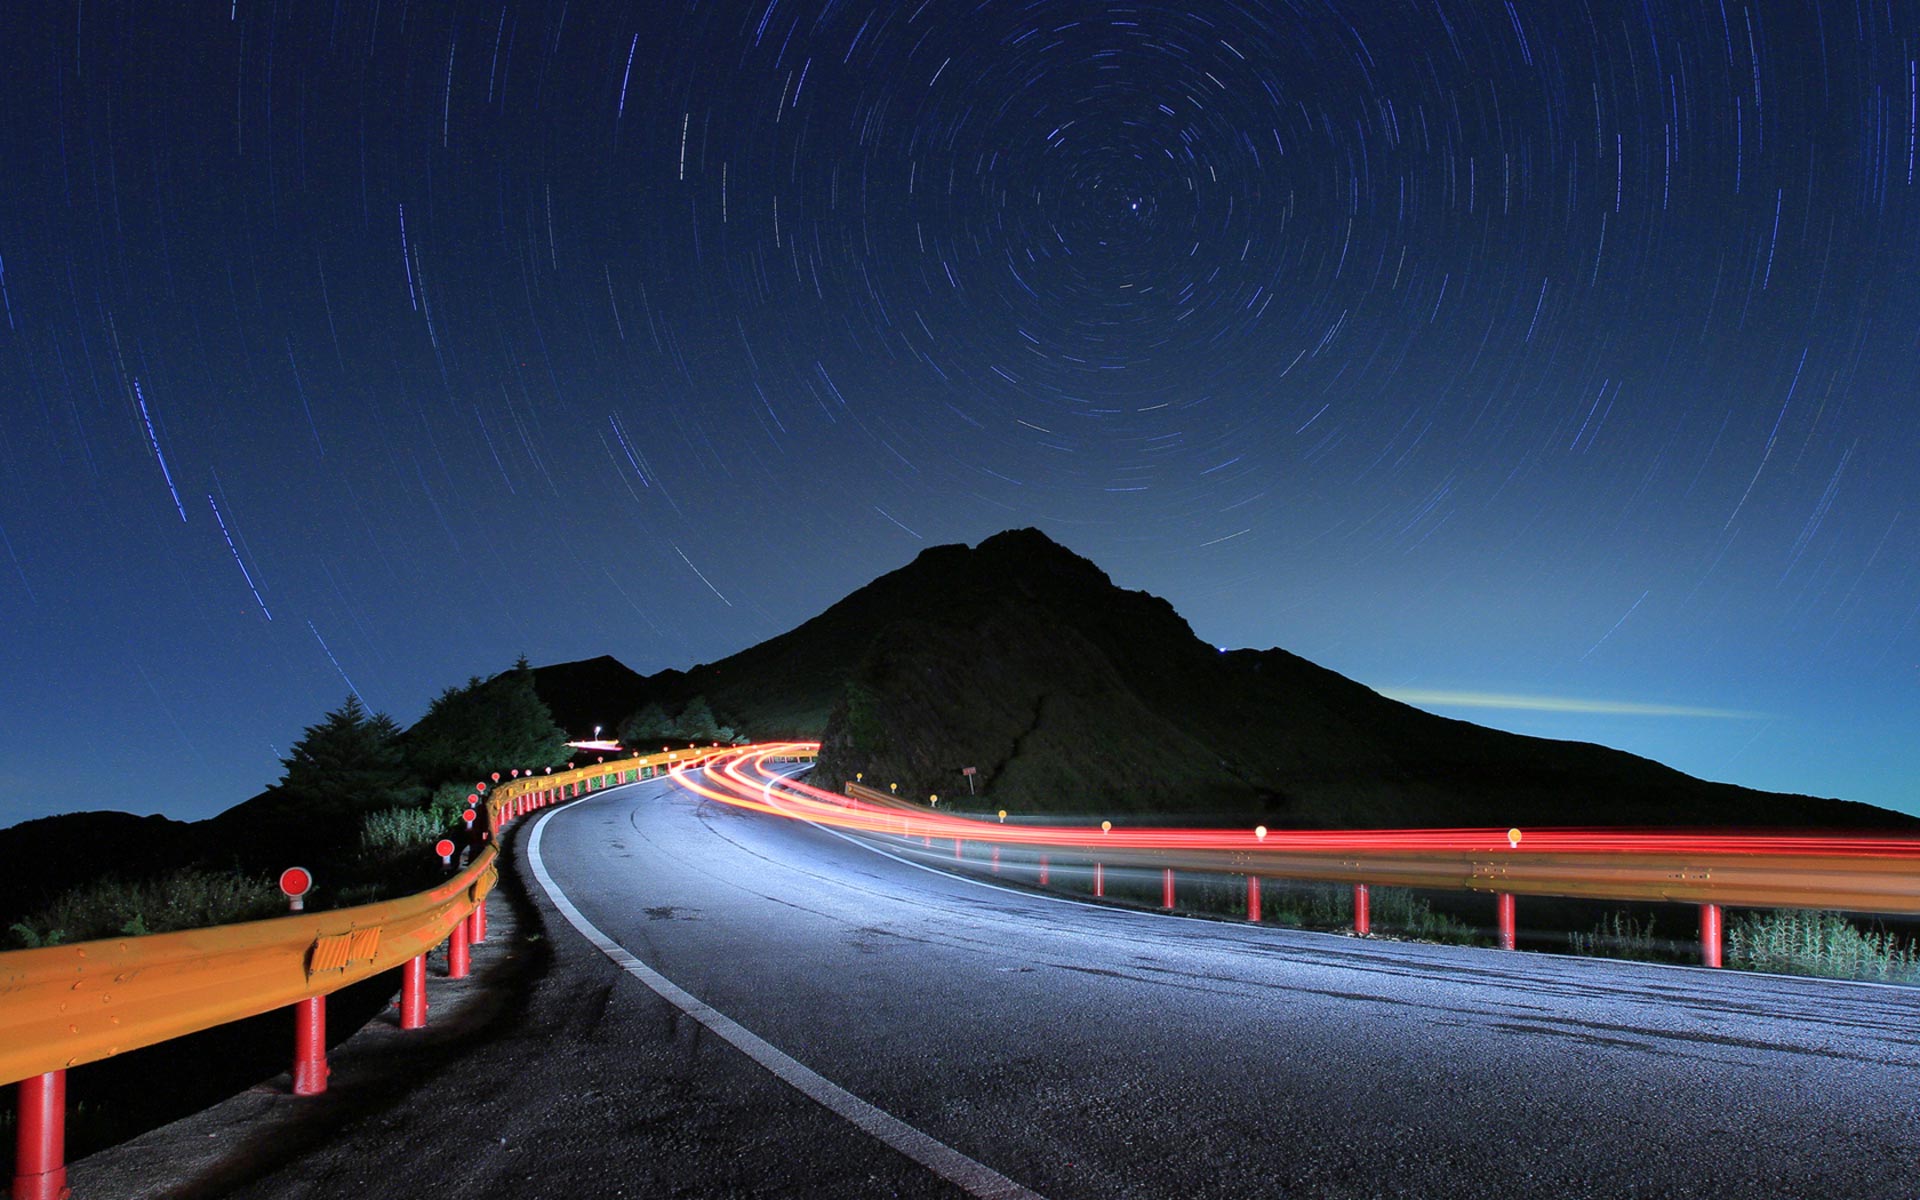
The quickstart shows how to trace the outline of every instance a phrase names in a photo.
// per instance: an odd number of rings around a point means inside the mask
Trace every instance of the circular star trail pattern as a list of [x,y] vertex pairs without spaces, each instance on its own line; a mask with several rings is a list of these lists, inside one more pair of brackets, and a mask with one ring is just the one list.
[[[784,630],[925,546],[1030,523],[1177,606],[1212,643],[1284,647],[1447,714],[1634,749],[1700,775],[1920,810],[1912,734],[1920,685],[1920,9],[1863,3],[1360,0],[1253,3],[393,3],[98,3],[15,6],[0,17],[12,66],[0,86],[0,391],[3,725],[0,821],[105,802],[203,816],[271,782],[289,742],[350,690],[407,722],[441,686],[507,665],[611,653],[644,671],[714,659]],[[32,766],[80,746],[141,795],[35,796]]]

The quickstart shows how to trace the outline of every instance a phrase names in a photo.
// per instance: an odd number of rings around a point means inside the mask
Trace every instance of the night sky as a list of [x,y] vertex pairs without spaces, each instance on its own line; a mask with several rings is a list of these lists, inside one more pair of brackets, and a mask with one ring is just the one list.
[[[1030,524],[1175,606],[1215,645],[1285,648],[1448,716],[1623,747],[1712,779],[1920,808],[1920,6],[1904,0],[1317,0],[502,3],[45,0],[0,9],[0,760],[0,823],[90,806],[204,817],[273,782],[292,740],[352,690],[405,724],[442,688],[510,665],[613,654],[642,672],[716,659],[785,630],[926,547]],[[48,768],[80,753],[82,781]]]

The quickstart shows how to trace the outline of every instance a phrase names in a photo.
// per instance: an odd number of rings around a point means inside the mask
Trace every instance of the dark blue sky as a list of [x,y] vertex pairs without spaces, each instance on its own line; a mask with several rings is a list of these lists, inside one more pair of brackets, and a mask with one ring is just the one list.
[[[1920,189],[1920,5],[1719,0],[1328,0],[1154,3],[545,2],[89,3],[8,4],[0,14],[0,470],[0,823],[81,806],[206,816],[272,782],[290,742],[351,689],[405,723],[442,687],[510,664],[613,653],[643,672],[717,658],[786,629],[926,546],[1036,524],[1131,586],[1163,594],[1213,643],[1284,648],[1451,716],[1624,747],[1710,778],[1920,809]],[[97,769],[64,787],[44,767],[81,751]]]

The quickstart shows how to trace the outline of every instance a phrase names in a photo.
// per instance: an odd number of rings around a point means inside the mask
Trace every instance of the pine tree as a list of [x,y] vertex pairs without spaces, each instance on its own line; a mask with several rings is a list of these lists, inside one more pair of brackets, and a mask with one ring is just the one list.
[[678,736],[691,741],[712,741],[718,739],[718,725],[710,705],[704,696],[696,696],[674,721],[674,731]]
[[488,771],[555,766],[567,760],[566,738],[535,689],[533,670],[523,656],[510,670],[484,680],[474,676],[463,688],[448,688],[430,704],[427,713],[406,734],[407,757],[416,772],[430,783],[471,780]]
[[628,747],[644,751],[653,743],[672,737],[674,733],[673,722],[658,701],[648,703],[624,719],[617,728],[617,735],[622,744]]
[[357,696],[349,695],[341,707],[328,713],[320,724],[308,727],[283,762],[286,771],[279,786],[283,794],[300,805],[305,816],[325,821],[361,812],[416,801],[423,793],[405,762],[397,725],[384,713],[369,714]]

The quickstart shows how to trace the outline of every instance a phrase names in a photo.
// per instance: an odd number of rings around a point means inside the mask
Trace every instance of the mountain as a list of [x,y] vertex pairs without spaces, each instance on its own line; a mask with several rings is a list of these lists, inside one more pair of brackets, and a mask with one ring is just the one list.
[[[603,655],[594,658],[535,668],[535,688],[556,721],[575,741],[590,736],[597,725],[609,736],[620,720],[641,705],[648,693],[648,680],[611,656]],[[665,672],[655,680],[679,672]]]
[[963,767],[976,767],[975,786],[995,806],[1011,810],[1146,814],[1306,828],[1594,825],[1917,829],[1920,820],[1855,802],[1765,792],[1697,779],[1652,761],[1600,746],[1512,734],[1422,712],[1278,648],[1223,652],[1201,641],[1165,599],[1116,587],[1098,567],[1030,528],[996,534],[975,547],[939,546],[867,585],[790,632],[712,664],[626,681],[618,699],[632,708],[651,701],[672,712],[703,696],[721,721],[758,737],[812,736],[823,742],[817,778],[830,787],[861,772],[913,796],[965,794]]
[[156,814],[143,817],[119,811],[85,811],[43,817],[0,829],[0,862],[8,865],[0,873],[0,916],[5,922],[39,908],[70,887],[110,870],[130,879],[155,874],[177,866],[190,855],[191,825]]

